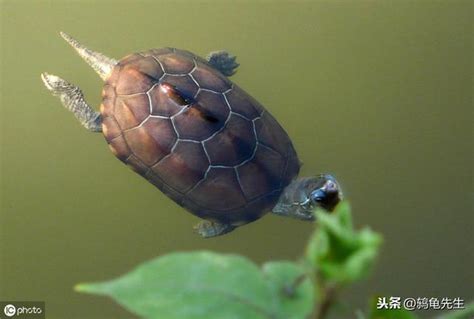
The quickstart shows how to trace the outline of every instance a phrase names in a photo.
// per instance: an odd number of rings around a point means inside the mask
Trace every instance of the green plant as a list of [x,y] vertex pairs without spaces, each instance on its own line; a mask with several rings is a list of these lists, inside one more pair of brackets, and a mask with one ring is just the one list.
[[[145,263],[123,276],[107,282],[77,285],[76,290],[80,292],[109,296],[130,311],[144,318],[177,319],[192,319],[196,318],[215,319],[231,318],[260,319],[283,319],[314,318],[321,319],[326,317],[332,305],[336,302],[339,291],[346,286],[367,276],[378,254],[382,239],[380,235],[366,228],[359,231],[353,229],[349,204],[343,201],[333,215],[317,210],[317,227],[309,241],[304,256],[297,262],[282,261],[268,262],[259,267],[245,257],[234,255],[223,255],[205,251],[184,253],[180,252],[163,256]],[[412,312],[401,310],[386,310],[378,309],[373,301],[367,315],[359,311],[342,317],[351,317],[377,319],[382,318],[405,319],[416,318]],[[452,313],[442,318],[467,318],[474,315],[474,310],[472,306],[462,311]]]

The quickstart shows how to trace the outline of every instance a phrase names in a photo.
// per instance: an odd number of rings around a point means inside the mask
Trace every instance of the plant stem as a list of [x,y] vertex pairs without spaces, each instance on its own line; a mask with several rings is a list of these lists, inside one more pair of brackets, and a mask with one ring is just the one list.
[[324,319],[328,313],[328,312],[330,308],[333,304],[336,299],[336,287],[332,286],[327,286],[323,288],[323,296],[318,308],[318,310],[316,314],[316,319]]

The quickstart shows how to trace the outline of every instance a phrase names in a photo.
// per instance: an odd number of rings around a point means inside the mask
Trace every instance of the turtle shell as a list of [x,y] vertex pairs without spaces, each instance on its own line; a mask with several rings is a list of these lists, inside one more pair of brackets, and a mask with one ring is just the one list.
[[129,55],[118,63],[107,80],[103,90],[103,100],[101,105],[102,125],[104,136],[115,156],[125,163],[175,201],[195,215],[208,220],[239,225],[255,220],[272,209],[283,190],[298,173],[300,165],[294,148],[286,132],[263,106],[201,58],[187,51],[169,48],[163,48]]

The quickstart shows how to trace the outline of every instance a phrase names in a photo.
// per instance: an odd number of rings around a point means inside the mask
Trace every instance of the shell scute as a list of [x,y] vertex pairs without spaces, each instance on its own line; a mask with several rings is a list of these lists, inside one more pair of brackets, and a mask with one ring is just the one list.
[[232,114],[224,129],[219,132],[211,139],[205,142],[204,143],[212,165],[235,166],[250,158],[254,151],[256,144],[256,140],[254,135],[253,126],[251,122],[239,116]]
[[105,138],[107,142],[109,142],[118,136],[122,134],[122,131],[119,125],[113,115],[103,118],[102,123],[102,130]]
[[152,49],[139,53],[144,56],[152,56],[157,57],[163,54],[173,53],[174,51],[174,49],[169,47],[163,47],[165,48]]
[[153,79],[145,75],[136,69],[134,68],[123,68],[120,74],[120,77],[117,83],[116,88],[116,93],[119,95],[129,95],[134,94],[143,93],[147,91],[151,88],[154,83]]
[[276,190],[258,197],[251,201],[247,203],[247,204],[243,210],[248,212],[245,219],[239,218],[238,214],[233,218],[242,223],[250,222],[257,219],[261,217],[262,212],[269,212],[273,208],[279,197],[282,191]]
[[230,91],[225,94],[227,100],[233,112],[236,112],[249,119],[252,120],[260,116],[262,111],[261,107],[257,101],[255,100],[238,86],[234,85]]
[[144,57],[141,55],[136,54],[126,58],[120,62],[120,73],[116,81],[116,93],[119,95],[126,95],[144,93],[150,89],[154,83],[158,82],[161,77],[163,76],[164,72],[158,62],[152,57]]
[[108,143],[110,149],[115,156],[119,159],[124,162],[130,156],[131,152],[123,136],[121,135],[113,139]]
[[[117,65],[118,69],[116,69],[120,72],[124,69],[128,69],[132,68],[137,70],[151,77],[154,77],[158,80],[163,72],[162,68],[160,67],[157,68],[159,65],[152,55],[149,54],[147,55],[140,53],[135,53],[126,56],[119,61]],[[116,82],[119,78],[119,76],[112,73],[108,80],[110,82]]]
[[181,205],[183,194],[177,191],[169,186],[155,173],[151,170],[148,170],[144,176],[148,181],[157,187],[164,193],[175,201],[179,204]]
[[204,176],[205,172],[208,167],[208,161],[201,143],[188,142],[184,141],[178,141],[178,143],[171,153],[152,167],[152,171],[162,179],[167,181],[168,185],[180,192],[184,193],[190,189],[200,181]]
[[118,66],[120,67],[125,66],[133,62],[142,58],[142,57],[143,56],[138,53],[133,53],[124,57],[118,62]]
[[172,124],[171,120],[167,119],[149,117],[143,125],[143,127],[152,138],[160,150],[161,154],[160,159],[164,156],[168,155],[171,151],[171,150],[177,139],[177,136]]
[[229,109],[222,94],[218,94],[207,91],[200,91],[195,99],[195,103],[186,108],[186,110],[174,117],[173,120],[180,137],[184,139],[203,140],[208,138],[221,129],[224,125],[230,113]]
[[232,86],[231,82],[224,76],[219,72],[208,65],[197,61],[197,66],[191,74],[201,88],[217,92],[222,93],[230,89]]
[[157,81],[163,76],[164,72],[159,64],[154,58],[150,56],[151,57],[143,57],[132,62],[123,67],[124,70],[130,69],[134,69],[145,75],[150,78],[154,81]]
[[143,176],[145,176],[146,172],[149,170],[148,166],[143,163],[138,157],[132,154],[125,160],[125,163],[133,170],[139,174]]
[[[114,83],[109,83],[111,82],[107,81],[103,88],[102,93],[102,102],[100,106],[100,111],[103,118],[109,117],[109,116],[113,115],[114,111],[115,104],[116,98]],[[116,67],[112,73],[117,73],[119,72],[115,72]]]
[[180,94],[186,98],[190,99],[194,98],[197,93],[199,89],[198,85],[194,81],[189,75],[178,76],[166,75],[162,78],[161,82],[169,84],[175,88]]
[[103,89],[101,95],[103,100],[114,96],[114,92],[115,90],[113,86],[108,82],[106,82],[103,87]]
[[176,114],[182,110],[186,106],[181,103],[175,99],[170,98],[170,94],[168,89],[166,85],[159,84],[154,86],[149,93],[151,104],[151,114],[159,116],[170,117]]
[[290,183],[294,177],[298,175],[300,168],[301,164],[297,156],[297,154],[292,144],[290,142],[288,148],[288,149],[284,174],[282,176],[282,185],[286,185]]
[[[150,105],[148,97],[146,94],[137,94],[139,95],[125,96],[121,96],[119,99],[121,100],[122,104],[126,106],[130,111],[135,119],[139,123],[143,122],[150,114]],[[120,102],[116,103],[120,105]]]
[[[113,69],[104,86],[104,88],[107,86],[109,86],[115,89],[122,67],[120,63],[113,68]],[[115,91],[114,94],[112,95],[115,95]]]
[[[281,177],[283,172],[284,172],[286,159],[280,155],[280,154],[261,145],[258,145],[253,159],[241,166],[237,168],[242,188],[246,198],[250,200],[281,188]],[[258,183],[254,182],[258,179]]]
[[157,58],[160,62],[164,69],[165,73],[170,74],[187,74],[192,71],[195,65],[193,59],[189,57],[177,55],[174,52],[169,54],[163,54],[158,56]]
[[264,112],[260,118],[255,120],[255,125],[257,136],[259,142],[279,152],[282,156],[286,157],[287,152],[288,148],[288,144],[291,143],[287,134],[277,121],[268,112]]
[[239,182],[233,168],[211,168],[207,174],[207,177],[190,191],[187,195],[191,200],[197,204],[210,210],[221,211],[227,211],[241,207],[246,204],[246,200],[240,190]]
[[137,126],[147,118],[149,114],[149,103],[148,98],[146,94],[138,94],[140,95],[126,96],[120,97],[116,103],[115,108],[115,115],[116,119],[122,130],[127,130]]
[[156,118],[149,118],[142,126],[123,132],[124,136],[134,155],[135,155],[146,165],[151,166],[169,153],[176,138],[173,128],[169,120]]

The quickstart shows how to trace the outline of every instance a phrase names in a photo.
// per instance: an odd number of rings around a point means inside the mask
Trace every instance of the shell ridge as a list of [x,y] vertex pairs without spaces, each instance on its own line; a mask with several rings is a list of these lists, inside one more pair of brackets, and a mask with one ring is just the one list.
[[219,133],[225,129],[231,117],[231,113],[229,109],[229,114],[228,114],[226,119],[222,127],[216,131],[211,135],[207,138],[201,141],[204,143],[207,142],[213,138]]

